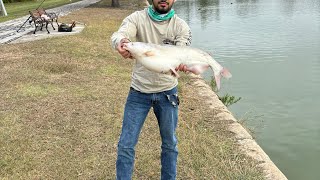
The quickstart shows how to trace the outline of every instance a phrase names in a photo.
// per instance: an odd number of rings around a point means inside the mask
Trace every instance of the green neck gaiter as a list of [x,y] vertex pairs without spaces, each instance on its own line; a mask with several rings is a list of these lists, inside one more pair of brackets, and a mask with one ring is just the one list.
[[171,9],[168,13],[164,14],[160,14],[154,10],[152,5],[151,4],[148,8],[148,13],[151,18],[156,21],[165,21],[171,18],[172,18],[175,13],[174,9]]

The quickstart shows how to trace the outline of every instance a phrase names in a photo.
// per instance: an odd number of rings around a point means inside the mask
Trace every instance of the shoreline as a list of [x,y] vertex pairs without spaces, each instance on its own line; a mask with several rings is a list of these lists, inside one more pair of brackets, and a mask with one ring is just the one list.
[[195,88],[199,96],[205,99],[205,103],[210,110],[218,112],[215,117],[214,121],[223,121],[227,123],[227,129],[232,133],[233,133],[236,140],[236,144],[238,144],[241,151],[247,155],[252,158],[258,163],[258,167],[262,168],[266,179],[269,180],[287,180],[286,176],[282,173],[280,169],[275,165],[269,157],[253,138],[242,125],[238,123],[234,116],[232,114],[227,108],[219,99],[215,92],[212,91],[210,87],[201,76],[190,74],[191,79],[191,83]]

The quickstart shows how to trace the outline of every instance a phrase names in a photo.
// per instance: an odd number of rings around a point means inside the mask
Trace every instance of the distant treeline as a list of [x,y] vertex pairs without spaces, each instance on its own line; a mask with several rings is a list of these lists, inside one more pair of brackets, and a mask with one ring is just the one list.
[[9,3],[20,2],[33,1],[38,1],[36,0],[3,0],[4,3]]

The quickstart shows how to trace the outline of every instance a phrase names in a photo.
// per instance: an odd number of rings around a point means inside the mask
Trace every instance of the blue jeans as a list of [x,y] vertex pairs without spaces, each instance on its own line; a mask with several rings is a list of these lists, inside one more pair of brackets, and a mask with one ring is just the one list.
[[142,93],[131,88],[130,89],[125,107],[122,128],[122,132],[118,144],[118,153],[116,165],[117,177],[118,180],[130,180],[132,176],[135,156],[135,147],[137,143],[142,126],[151,107],[152,107],[157,118],[162,142],[161,149],[161,180],[171,180],[176,178],[176,168],[178,152],[177,147],[177,141],[175,133],[178,117],[178,108],[179,100],[177,94],[177,89],[176,87],[171,90],[157,93]]

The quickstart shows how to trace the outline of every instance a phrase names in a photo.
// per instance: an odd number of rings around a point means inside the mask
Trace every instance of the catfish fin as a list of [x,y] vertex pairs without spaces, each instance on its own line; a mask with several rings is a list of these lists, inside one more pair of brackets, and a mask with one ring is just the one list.
[[147,51],[143,54],[147,57],[154,56],[156,54],[152,51]]

